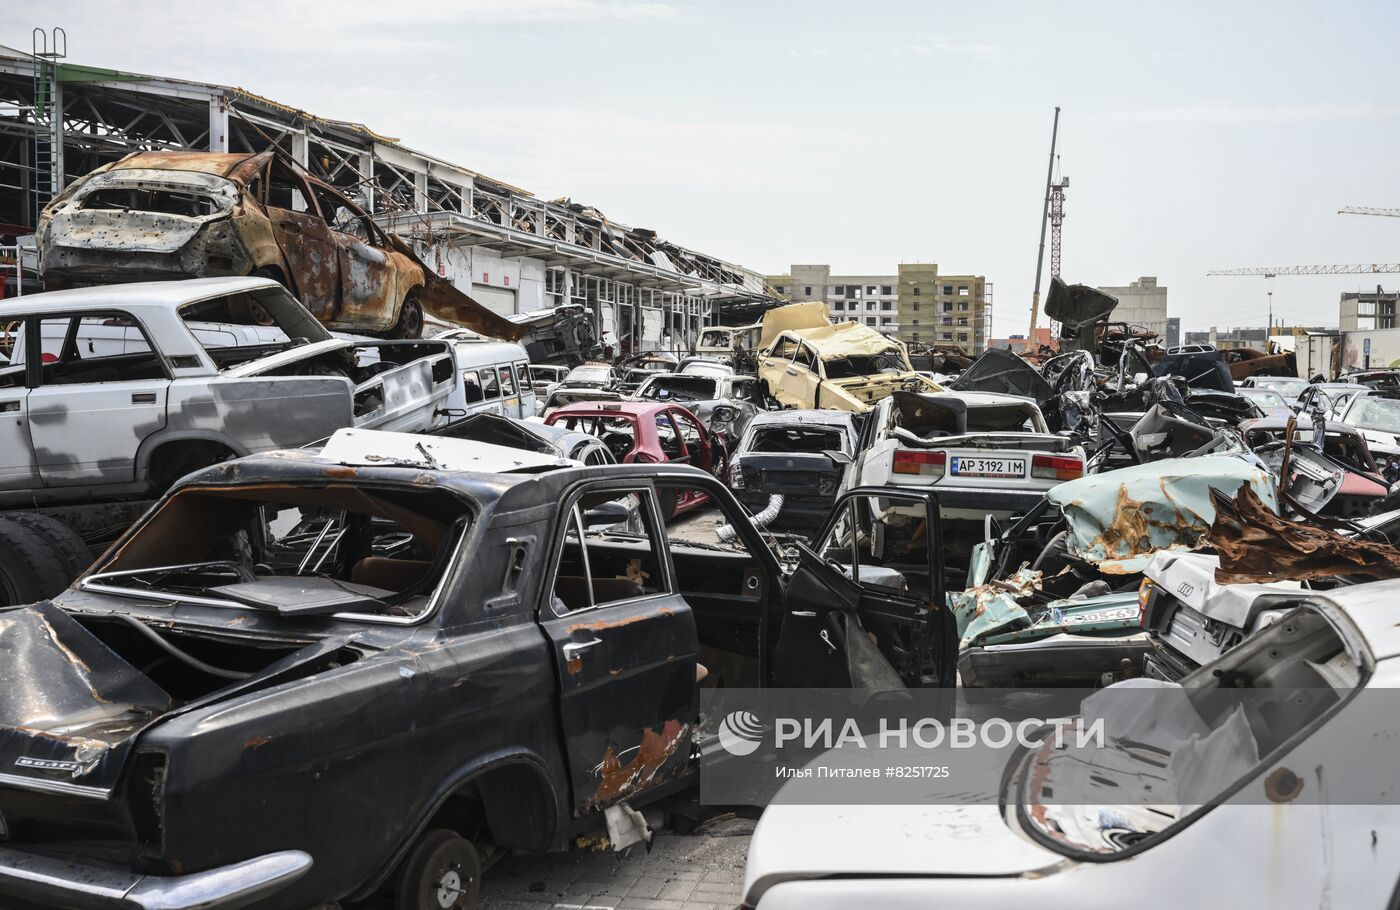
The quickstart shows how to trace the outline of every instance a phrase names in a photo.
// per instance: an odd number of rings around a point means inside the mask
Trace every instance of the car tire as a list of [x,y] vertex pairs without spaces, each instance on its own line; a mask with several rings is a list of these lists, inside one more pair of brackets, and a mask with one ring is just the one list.
[[42,534],[4,516],[0,516],[0,558],[0,604],[7,606],[23,605],[48,599],[62,592],[71,581],[60,553]]
[[66,524],[48,515],[35,512],[15,512],[3,515],[3,519],[19,524],[45,539],[59,558],[68,582],[72,581],[89,568],[93,561],[93,554],[91,549],[79,534]]
[[435,829],[424,834],[409,852],[402,865],[397,887],[395,904],[396,910],[475,910],[480,904],[481,861],[478,852],[470,841],[449,829]]
[[424,322],[424,316],[418,288],[414,288],[407,293],[400,307],[399,317],[397,322],[389,334],[393,337],[403,339],[418,339],[422,337]]

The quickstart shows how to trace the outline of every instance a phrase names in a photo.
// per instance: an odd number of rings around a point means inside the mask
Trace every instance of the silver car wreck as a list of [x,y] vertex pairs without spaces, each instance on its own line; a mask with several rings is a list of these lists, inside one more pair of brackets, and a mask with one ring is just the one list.
[[[280,285],[266,278],[213,278],[69,290],[29,296],[0,307],[0,318],[9,328],[9,363],[0,368],[0,411],[10,418],[0,423],[0,505],[41,504],[136,498],[160,491],[185,473],[227,458],[315,442],[346,426],[411,431],[430,428],[454,381],[452,354],[446,344],[428,341],[356,341],[334,337]],[[254,322],[247,314],[255,309],[263,317]]]

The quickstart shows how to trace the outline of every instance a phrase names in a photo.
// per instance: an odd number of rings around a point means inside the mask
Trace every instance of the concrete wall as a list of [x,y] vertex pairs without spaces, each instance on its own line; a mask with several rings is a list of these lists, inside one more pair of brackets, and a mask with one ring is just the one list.
[[1110,287],[1099,287],[1098,290],[1118,298],[1119,302],[1110,319],[1116,322],[1125,322],[1151,330],[1165,338],[1167,334],[1168,292],[1166,286],[1159,286],[1155,277],[1145,276],[1131,282],[1128,286]]

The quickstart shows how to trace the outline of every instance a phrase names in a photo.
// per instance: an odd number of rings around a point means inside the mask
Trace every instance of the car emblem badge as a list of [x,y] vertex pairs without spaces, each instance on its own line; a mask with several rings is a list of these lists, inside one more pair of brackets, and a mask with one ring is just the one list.
[[24,756],[15,759],[15,765],[21,767],[54,771],[64,771],[76,775],[81,772],[82,766],[78,762],[57,760],[41,759]]

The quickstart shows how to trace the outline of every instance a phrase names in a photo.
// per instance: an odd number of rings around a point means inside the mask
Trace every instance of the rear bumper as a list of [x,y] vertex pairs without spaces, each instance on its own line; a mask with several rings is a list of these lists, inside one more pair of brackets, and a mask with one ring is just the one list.
[[76,910],[207,910],[251,907],[300,878],[312,867],[312,856],[302,851],[283,851],[197,873],[180,876],[143,875],[116,868],[87,865],[0,847],[0,905],[9,906],[5,898],[32,902],[40,906]]

